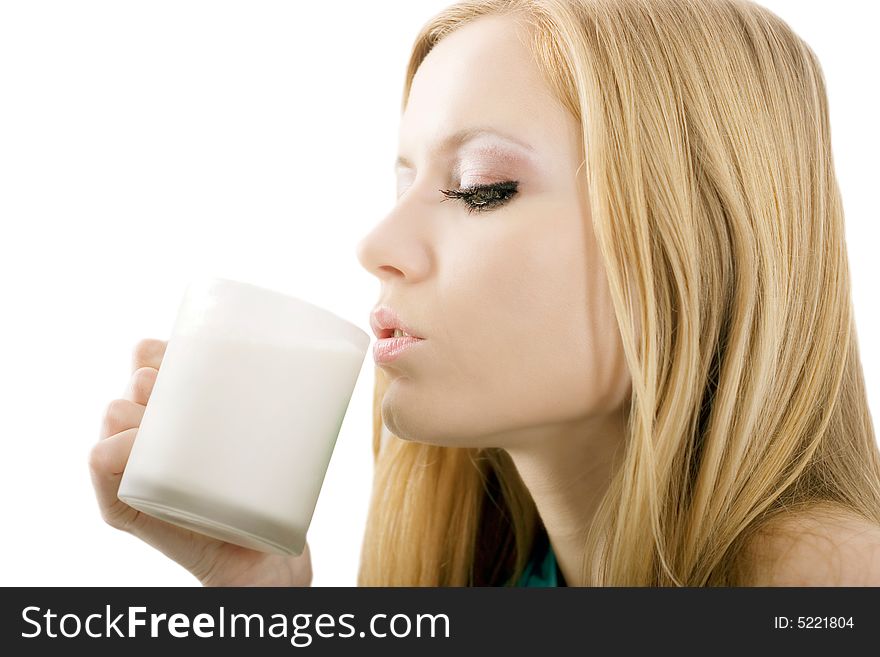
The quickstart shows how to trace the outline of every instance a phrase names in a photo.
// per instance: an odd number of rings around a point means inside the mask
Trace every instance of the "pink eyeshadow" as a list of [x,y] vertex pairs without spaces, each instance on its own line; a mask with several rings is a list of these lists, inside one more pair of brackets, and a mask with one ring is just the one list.
[[[482,178],[503,178],[512,176],[530,165],[530,157],[513,153],[510,148],[491,145],[465,148],[456,165],[456,173],[459,177],[464,176],[470,177],[474,176],[481,177],[480,182],[486,182]],[[497,182],[496,179],[488,182]]]

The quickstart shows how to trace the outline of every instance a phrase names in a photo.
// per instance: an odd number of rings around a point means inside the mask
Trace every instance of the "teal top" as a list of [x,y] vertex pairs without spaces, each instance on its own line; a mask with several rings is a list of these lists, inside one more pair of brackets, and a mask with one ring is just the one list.
[[523,573],[515,586],[520,587],[562,587],[567,586],[549,541],[545,539],[537,544],[530,560],[527,564]]

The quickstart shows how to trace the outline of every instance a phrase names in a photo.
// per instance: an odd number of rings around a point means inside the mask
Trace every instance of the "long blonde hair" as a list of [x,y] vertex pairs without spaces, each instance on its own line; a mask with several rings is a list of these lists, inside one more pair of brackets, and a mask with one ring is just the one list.
[[[600,586],[692,586],[740,584],[748,573],[747,545],[774,521],[823,504],[880,524],[880,458],[867,403],[852,310],[842,204],[833,166],[826,89],[820,65],[811,48],[771,11],[745,0],[468,0],[449,7],[427,23],[416,39],[405,79],[404,108],[415,72],[429,51],[447,34],[483,15],[512,15],[528,26],[534,57],[552,90],[581,126],[593,225],[609,282],[632,384],[625,456],[584,540],[583,581]],[[358,585],[415,586],[509,585],[517,580],[544,528],[530,495],[504,450],[443,447],[382,436],[381,402],[388,380],[377,368],[373,412],[374,485],[361,557]]]

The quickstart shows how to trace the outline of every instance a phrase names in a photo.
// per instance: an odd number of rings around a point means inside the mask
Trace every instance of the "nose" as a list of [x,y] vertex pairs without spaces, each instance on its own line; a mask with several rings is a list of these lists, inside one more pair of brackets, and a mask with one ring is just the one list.
[[[395,278],[409,278],[406,272],[412,271],[411,267],[406,267],[385,250],[383,246],[376,243],[376,239],[372,234],[359,241],[356,249],[358,261],[366,270],[381,280],[389,280]],[[393,260],[397,264],[391,264]]]
[[370,267],[367,261],[368,256],[367,249],[369,248],[367,242],[369,235],[366,235],[357,242],[356,249],[356,256],[361,266],[369,271]]
[[365,236],[357,243],[356,250],[357,258],[363,268],[380,279],[388,269],[397,269],[386,264],[379,264],[383,257],[380,253],[380,247],[374,244],[375,237],[372,232]]
[[430,264],[428,236],[415,220],[411,213],[407,216],[406,204],[400,204],[369,233],[357,242],[356,255],[362,267],[382,281],[389,281],[399,277],[413,283],[427,275]]

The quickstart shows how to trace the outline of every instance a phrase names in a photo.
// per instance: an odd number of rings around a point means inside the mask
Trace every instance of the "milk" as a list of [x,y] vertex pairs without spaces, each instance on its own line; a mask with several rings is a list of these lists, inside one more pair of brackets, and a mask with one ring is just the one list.
[[[284,554],[300,554],[343,419],[370,339],[354,326],[342,324],[343,336],[331,334],[326,325],[344,321],[303,302],[271,292],[245,310],[265,316],[236,322],[234,309],[243,310],[240,298],[215,298],[210,313],[193,300],[192,288],[181,309],[119,488],[119,498],[136,509],[195,531],[253,549]],[[266,310],[274,304],[288,304],[286,318]],[[265,289],[238,287],[237,293],[264,295]],[[312,313],[325,313],[320,321],[308,321]],[[217,303],[230,306],[218,315]],[[244,285],[221,280],[220,286]],[[325,331],[312,328],[324,321]]]

